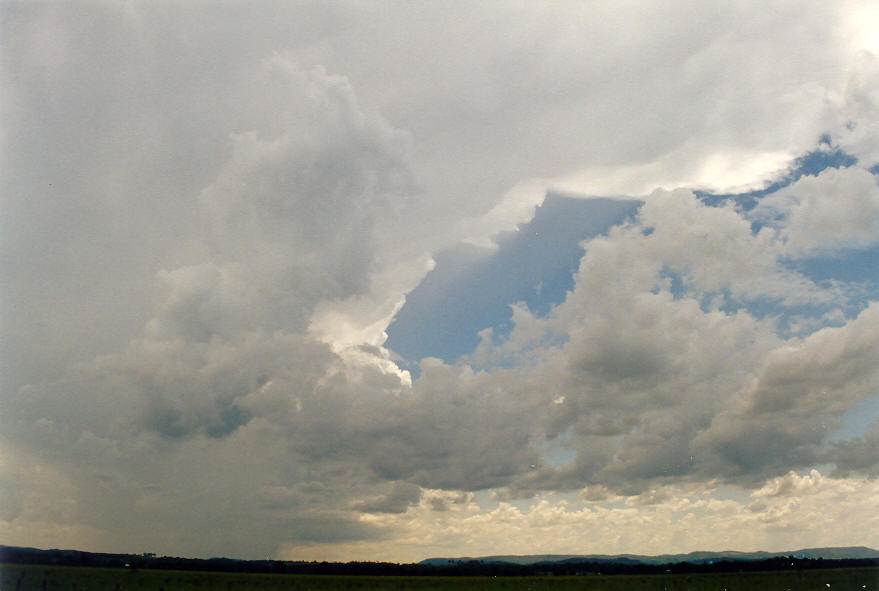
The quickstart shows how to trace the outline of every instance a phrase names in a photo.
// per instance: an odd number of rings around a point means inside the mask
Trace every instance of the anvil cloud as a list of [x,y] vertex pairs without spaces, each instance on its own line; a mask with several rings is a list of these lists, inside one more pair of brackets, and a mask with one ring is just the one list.
[[[412,560],[440,554],[667,552],[879,544],[878,448],[879,255],[879,15],[869,3],[560,3],[515,7],[507,3],[386,3],[5,3],[2,12],[2,318],[0,417],[0,538],[6,544],[204,556]],[[619,216],[571,237],[574,260],[558,262],[561,250],[542,249],[528,267],[569,269],[551,289],[524,267],[497,273],[491,296],[466,290],[476,269],[489,269],[516,245],[516,232],[553,232],[559,194],[600,218],[596,196],[620,200]],[[465,325],[440,327],[445,294],[473,296],[476,313]],[[407,352],[393,331],[422,330],[427,354]]]

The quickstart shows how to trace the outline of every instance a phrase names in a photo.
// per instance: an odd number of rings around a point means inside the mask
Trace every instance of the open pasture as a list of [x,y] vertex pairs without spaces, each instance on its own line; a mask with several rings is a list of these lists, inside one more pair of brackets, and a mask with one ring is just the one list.
[[0,590],[5,591],[307,591],[402,591],[406,590],[497,591],[587,590],[592,591],[817,591],[866,591],[879,589],[879,568],[810,570],[795,572],[767,572],[649,575],[588,575],[573,577],[397,577],[253,574],[186,571],[134,570],[100,568],[8,565],[0,565]]

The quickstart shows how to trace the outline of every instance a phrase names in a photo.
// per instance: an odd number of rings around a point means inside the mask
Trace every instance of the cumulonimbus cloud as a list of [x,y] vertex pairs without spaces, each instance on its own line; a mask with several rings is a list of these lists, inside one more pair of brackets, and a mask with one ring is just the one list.
[[[831,438],[845,413],[876,392],[876,304],[867,287],[816,280],[790,262],[837,250],[873,248],[876,232],[874,57],[850,44],[844,4],[762,10],[707,5],[674,9],[600,4],[517,11],[483,4],[460,18],[443,6],[409,6],[367,14],[357,6],[282,7],[278,16],[229,5],[212,14],[194,6],[172,15],[162,6],[6,5],[3,72],[4,168],[4,350],[2,528],[12,542],[196,554],[276,555],[280,548],[347,547],[419,535],[428,526],[499,532],[511,518],[532,529],[549,522],[568,534],[608,517],[633,531],[641,501],[671,504],[687,495],[672,487],[777,485],[778,491],[857,489],[860,474],[876,474],[875,431],[842,443]],[[414,382],[383,346],[386,326],[430,267],[432,256],[463,239],[489,243],[497,230],[512,231],[552,185],[637,193],[645,201],[634,218],[585,243],[572,291],[544,317],[518,304],[508,337],[485,331],[479,351],[454,363],[422,358]],[[804,177],[747,211],[730,203],[711,207],[688,189],[651,190],[689,180],[758,186],[769,169],[812,148],[825,133],[860,161],[855,165]],[[506,502],[585,491],[581,499],[630,497],[627,513],[540,504],[527,511]],[[745,524],[789,523],[790,508],[764,489]],[[833,478],[802,480],[815,464],[836,464]],[[707,525],[734,512],[705,499]],[[475,494],[506,499],[493,511],[480,511]],[[801,334],[785,328],[784,314],[804,317]]]

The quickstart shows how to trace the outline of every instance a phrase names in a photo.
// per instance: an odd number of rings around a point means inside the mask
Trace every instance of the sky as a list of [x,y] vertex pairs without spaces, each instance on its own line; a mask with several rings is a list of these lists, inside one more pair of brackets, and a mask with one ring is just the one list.
[[360,2],[0,2],[0,322],[0,544],[199,557],[415,561],[434,556],[783,550],[822,546],[879,545],[879,11],[873,2]]

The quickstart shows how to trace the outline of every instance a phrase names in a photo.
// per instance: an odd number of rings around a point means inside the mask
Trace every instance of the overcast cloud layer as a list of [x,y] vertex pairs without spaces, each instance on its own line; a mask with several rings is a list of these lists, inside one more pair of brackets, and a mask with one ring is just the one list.
[[[879,13],[869,2],[724,4],[617,2],[537,5],[421,3],[7,3],[2,4],[2,342],[0,346],[0,541],[7,544],[204,556],[416,560],[432,555],[788,549],[812,545],[879,545],[879,424],[874,416],[858,431],[845,430],[853,409],[871,408],[879,394],[879,186]],[[404,358],[387,341],[388,326],[444,253],[471,252],[444,270],[449,282],[512,242],[508,234],[526,226],[548,192],[642,201],[623,221],[590,233],[571,268],[571,290],[551,303],[534,277],[536,307],[514,302],[510,322],[472,320],[481,342],[458,359]],[[844,164],[790,177],[807,153],[845,154]],[[766,189],[746,199],[705,199],[705,195]]]

